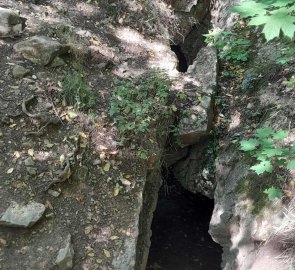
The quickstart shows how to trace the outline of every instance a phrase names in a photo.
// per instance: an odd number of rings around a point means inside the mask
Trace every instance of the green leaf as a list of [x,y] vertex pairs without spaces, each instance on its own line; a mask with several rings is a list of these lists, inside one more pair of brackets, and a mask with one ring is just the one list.
[[264,192],[264,193],[268,195],[268,199],[271,201],[273,201],[278,198],[281,198],[283,195],[283,193],[281,192],[282,191],[274,187],[270,187],[272,188],[265,189]]
[[295,26],[294,24],[295,20],[294,16],[289,15],[290,11],[286,8],[281,8],[271,12],[270,15],[260,15],[251,19],[248,25],[252,25],[256,26],[265,24],[262,32],[266,35],[265,36],[266,40],[269,41],[277,37],[279,37],[281,31],[282,31],[284,35],[292,39],[295,31]]
[[254,139],[250,139],[248,140],[244,140],[240,142],[241,148],[239,148],[243,151],[250,151],[256,149],[256,148],[259,144],[258,140]]
[[294,3],[294,0],[262,0],[260,1],[271,6],[276,7],[283,7],[289,4]]
[[273,145],[273,140],[271,139],[261,139],[260,143],[262,144],[263,148],[271,148]]
[[277,139],[281,140],[287,138],[288,136],[288,132],[283,130],[278,130],[280,131],[276,131],[273,135],[273,139]]
[[267,172],[272,173],[273,169],[273,167],[271,163],[272,162],[265,160],[267,161],[262,161],[258,164],[251,167],[250,169],[254,171],[259,175],[265,172]]
[[229,11],[235,13],[239,13],[241,18],[245,18],[254,16],[260,14],[266,14],[266,9],[269,5],[261,2],[257,2],[253,0],[250,0],[240,3],[240,5],[234,6],[229,9]]
[[288,169],[295,170],[295,160],[291,160],[288,164],[287,167]]
[[266,155],[267,157],[280,156],[282,153],[282,149],[276,148],[278,149],[274,148],[267,148],[262,150],[262,154]]
[[293,153],[288,149],[282,149],[282,153],[281,156],[284,157],[291,157]]
[[273,134],[274,132],[272,128],[261,128],[256,130],[256,134],[255,135],[260,138],[266,138]]
[[295,142],[294,140],[291,150],[295,152]]
[[281,165],[285,165],[286,164],[286,160],[284,159],[279,159],[275,160],[276,164]]

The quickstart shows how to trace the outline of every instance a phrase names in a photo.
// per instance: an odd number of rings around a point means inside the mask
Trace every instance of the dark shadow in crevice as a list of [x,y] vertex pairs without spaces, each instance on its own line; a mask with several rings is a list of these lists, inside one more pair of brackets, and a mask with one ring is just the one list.
[[152,225],[152,233],[151,244],[147,266],[147,270],[165,269],[174,270],[220,270],[222,248],[214,242],[208,232],[210,219],[214,208],[214,201],[206,197],[199,194],[194,194],[183,189],[177,181],[173,177],[170,172],[166,173],[165,181],[159,193],[159,198]]
[[184,73],[187,71],[188,67],[187,61],[185,56],[184,53],[183,53],[180,45],[171,45],[171,49],[176,55],[178,59],[178,63],[177,70]]

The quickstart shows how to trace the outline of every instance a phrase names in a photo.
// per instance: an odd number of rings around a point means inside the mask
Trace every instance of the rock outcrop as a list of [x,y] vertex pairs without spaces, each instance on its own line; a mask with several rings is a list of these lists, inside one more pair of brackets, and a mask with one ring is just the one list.
[[45,36],[35,36],[20,42],[14,45],[14,50],[18,53],[22,54],[24,58],[25,58],[36,64],[39,64],[45,66],[49,64],[58,56],[65,53],[69,50],[69,46],[60,44],[58,41],[52,39]]
[[215,48],[211,47],[205,47],[199,51],[193,64],[189,66],[188,71],[184,78],[184,92],[189,94],[191,97],[191,104],[187,107],[185,109],[180,118],[178,125],[179,133],[181,141],[184,145],[192,145],[198,142],[202,138],[207,137],[212,126],[213,114],[213,101],[217,83],[217,54]]
[[[199,51],[193,64],[188,69],[187,73],[183,75],[182,79],[176,87],[182,86],[185,93],[187,93],[189,101],[179,119],[178,128],[179,135],[182,143],[187,146],[187,155],[183,156],[184,150],[180,149],[175,155],[170,154],[170,160],[167,159],[167,165],[170,166],[173,159],[175,162],[172,170],[176,178],[182,185],[186,189],[194,193],[200,193],[211,198],[213,197],[215,185],[207,176],[207,165],[208,155],[206,155],[207,145],[207,138],[209,137],[213,122],[213,109],[214,97],[217,85],[217,55],[216,50],[212,47],[204,47]],[[180,161],[176,162],[176,156]]]
[[0,37],[13,37],[21,35],[22,32],[24,27],[24,19],[20,17],[20,12],[15,10],[9,9],[4,8],[0,7]]

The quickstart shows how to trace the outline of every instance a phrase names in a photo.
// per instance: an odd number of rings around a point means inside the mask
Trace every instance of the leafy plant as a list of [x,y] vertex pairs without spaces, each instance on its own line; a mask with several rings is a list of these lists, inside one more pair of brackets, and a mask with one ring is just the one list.
[[249,152],[251,156],[255,158],[260,162],[254,165],[249,169],[255,171],[259,175],[265,173],[273,173],[273,165],[282,166],[286,167],[288,169],[295,169],[295,159],[291,160],[289,159],[294,158],[295,152],[295,143],[293,143],[293,146],[279,146],[278,143],[288,136],[288,132],[283,130],[275,131],[270,128],[260,128],[262,129],[257,129],[254,138],[248,140],[244,140],[240,142],[241,150],[245,152]]
[[250,46],[250,41],[246,39],[242,38],[236,33],[230,32],[219,31],[217,32],[213,32],[203,35],[206,37],[205,40],[206,43],[213,43],[218,50],[220,59],[224,59],[225,60],[230,61],[236,64],[247,61],[249,56],[248,51],[248,50]]
[[282,191],[272,186],[272,187],[269,188],[264,190],[264,193],[267,194],[268,198],[270,201],[274,201],[277,198],[281,198],[283,195]]
[[130,132],[134,134],[144,133],[148,131],[152,124],[162,118],[166,118],[170,116],[173,110],[174,106],[167,106],[170,82],[158,71],[153,69],[149,73],[136,78],[130,78],[123,80],[114,80],[115,88],[113,89],[109,111],[109,115],[113,116],[118,126],[119,131],[122,133]]
[[68,72],[65,77],[62,84],[62,89],[59,96],[62,101],[63,105],[67,106],[70,105],[75,107],[78,109],[90,109],[95,103],[95,99],[93,93],[92,93],[90,88],[85,81],[83,72],[80,68],[79,70],[71,71]]
[[239,13],[241,18],[250,18],[249,25],[254,26],[258,26],[263,25],[262,33],[264,33],[266,40],[269,41],[275,38],[280,36],[281,32],[285,36],[292,39],[294,37],[295,27],[294,23],[295,21],[294,13],[295,9],[295,0],[261,0],[257,1],[253,0],[247,0],[231,8],[230,11],[235,13]]
[[295,88],[295,75],[292,75],[290,79],[288,80],[283,81],[283,84],[287,86],[289,88]]
[[288,63],[294,60],[295,58],[295,47],[293,43],[289,44],[285,47],[280,49],[278,52],[277,61],[277,63],[283,65]]

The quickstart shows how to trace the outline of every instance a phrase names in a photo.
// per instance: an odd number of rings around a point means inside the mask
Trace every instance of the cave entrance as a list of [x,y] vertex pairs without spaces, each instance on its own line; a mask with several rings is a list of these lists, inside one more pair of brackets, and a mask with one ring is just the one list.
[[178,60],[178,64],[177,69],[179,72],[185,73],[187,71],[188,67],[187,60],[185,55],[182,50],[180,45],[170,45],[171,49],[176,55]]
[[197,194],[197,195],[183,189],[170,173],[165,173],[165,180],[159,192],[159,197],[157,206],[152,223],[152,235],[148,261],[146,270],[157,270],[161,269],[166,270],[220,270],[222,248],[214,242],[208,232],[210,220],[214,206],[214,201],[204,196]]

